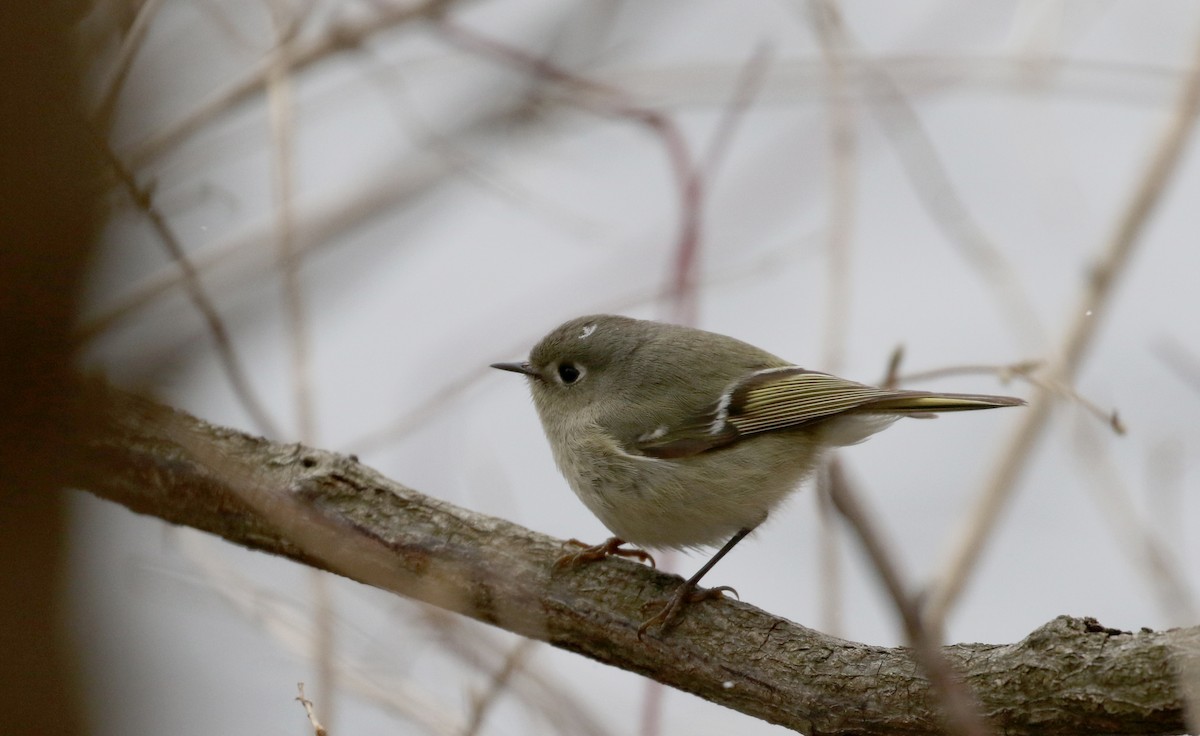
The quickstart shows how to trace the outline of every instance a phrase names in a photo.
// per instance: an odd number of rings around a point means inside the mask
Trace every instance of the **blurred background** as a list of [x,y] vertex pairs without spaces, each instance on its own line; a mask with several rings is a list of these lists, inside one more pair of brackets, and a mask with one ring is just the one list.
[[[73,29],[85,59],[87,116],[111,154],[102,234],[78,327],[86,368],[218,424],[349,453],[419,491],[560,537],[599,541],[608,535],[558,476],[523,382],[485,366],[522,357],[543,333],[567,318],[597,311],[676,321],[736,336],[801,364],[869,383],[883,380],[895,348],[912,387],[1021,395],[1034,407],[906,422],[840,455],[914,590],[928,589],[944,614],[946,641],[1014,642],[1061,613],[1124,629],[1196,624],[1200,544],[1200,207],[1200,172],[1179,103],[1200,59],[1200,7],[1187,2],[654,2],[302,0],[96,0]],[[98,734],[311,733],[296,696],[299,681],[331,733],[496,734],[767,734],[782,730],[639,678],[427,607],[157,521],[80,493],[70,499],[70,619],[86,686],[88,722]],[[743,600],[794,621],[856,641],[893,646],[903,640],[893,608],[852,538],[808,485],[706,579],[737,588]],[[1000,502],[957,596],[937,594],[989,486]],[[674,553],[661,562],[690,575],[706,557]],[[1109,275],[1112,289],[1088,290]]]

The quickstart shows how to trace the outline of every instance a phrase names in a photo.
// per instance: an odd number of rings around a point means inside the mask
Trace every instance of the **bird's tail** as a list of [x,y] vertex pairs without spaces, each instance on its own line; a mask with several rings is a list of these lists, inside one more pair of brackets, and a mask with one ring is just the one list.
[[1025,401],[1018,398],[992,395],[943,393],[920,391],[898,391],[889,395],[861,404],[853,411],[889,413],[908,415],[917,415],[956,411],[964,411],[1026,405]]

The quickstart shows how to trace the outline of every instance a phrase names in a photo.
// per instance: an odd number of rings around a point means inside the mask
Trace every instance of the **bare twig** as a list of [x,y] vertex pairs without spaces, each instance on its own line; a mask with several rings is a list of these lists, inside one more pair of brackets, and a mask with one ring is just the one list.
[[[299,32],[311,9],[293,9],[278,0],[269,4],[276,30],[277,40],[267,78],[267,97],[273,147],[273,177],[276,205],[277,261],[281,278],[286,331],[290,339],[292,396],[296,414],[297,436],[304,443],[314,443],[316,427],[311,370],[310,328],[307,318],[300,276],[302,260],[295,243],[294,175],[295,110],[291,72],[286,60],[292,57]],[[333,591],[325,573],[313,569],[308,575],[313,613],[312,660],[315,664],[317,692],[324,700],[326,719],[334,723],[337,703],[336,646]]]
[[268,106],[273,146],[273,177],[275,200],[277,262],[282,282],[286,328],[291,344],[292,395],[297,417],[297,436],[305,443],[314,443],[315,424],[311,379],[309,327],[305,312],[303,294],[299,276],[301,261],[295,242],[295,179],[294,168],[295,116],[291,72],[285,61],[291,57],[302,15],[289,13],[273,4],[278,39],[267,79]]
[[178,238],[164,216],[154,205],[151,193],[138,185],[133,174],[120,160],[106,143],[97,139],[98,147],[135,205],[147,217],[158,236],[161,243],[179,268],[188,296],[203,318],[214,341],[220,363],[240,403],[261,431],[272,436],[281,436],[277,426],[255,394],[237,356],[224,323],[202,284],[199,275]]
[[205,103],[188,116],[139,144],[128,156],[132,168],[137,169],[190,137],[223,114],[254,97],[265,89],[276,65],[281,65],[295,73],[348,49],[356,48],[372,36],[404,24],[428,18],[444,11],[452,0],[429,0],[418,5],[384,5],[377,15],[366,19],[344,22],[333,27],[315,41],[299,42],[282,58],[268,58],[244,79]]
[[726,158],[739,126],[761,89],[763,82],[775,58],[770,45],[759,45],[741,67],[732,87],[732,98],[723,106],[721,118],[699,164],[698,173],[711,182]]
[[[816,29],[826,70],[825,95],[829,144],[828,171],[830,193],[828,199],[826,305],[822,346],[822,369],[839,374],[844,364],[846,340],[849,330],[852,284],[850,275],[857,190],[858,141],[856,123],[857,113],[846,90],[846,73],[844,58],[848,46],[837,0],[823,0],[809,5],[809,14]],[[816,490],[819,519],[817,544],[819,549],[821,630],[837,635],[842,629],[843,587],[838,525],[832,522],[834,507],[829,496],[828,472],[821,472]]]
[[[1040,344],[1042,333],[1040,322],[1013,267],[991,240],[959,195],[943,163],[917,114],[887,67],[876,60],[861,55],[852,58],[856,82],[866,87],[868,105],[880,120],[883,131],[891,138],[914,192],[933,220],[976,272],[984,284],[993,290],[1001,306],[1006,309],[1017,338]],[[856,44],[839,13],[831,11],[826,5],[826,11],[817,16],[818,29],[827,28],[826,33],[837,35],[845,58]]]
[[1008,364],[995,365],[987,364],[975,364],[957,365],[898,375],[899,365],[903,352],[900,347],[890,360],[888,374],[890,378],[889,385],[912,384],[946,377],[964,375],[995,375],[1001,382],[1006,383],[1016,378],[1032,381],[1030,377],[1033,372],[1043,367],[1043,362],[1036,360],[1020,361]]
[[133,22],[130,26],[122,42],[118,57],[115,63],[111,78],[101,99],[92,115],[93,125],[105,137],[111,129],[117,103],[135,59],[142,47],[151,23],[162,6],[162,0],[146,0],[138,8]]
[[[1157,599],[1166,620],[1173,626],[1193,625],[1200,617],[1200,609],[1182,571],[1177,557],[1165,542],[1170,536],[1152,528],[1134,506],[1129,490],[1121,481],[1121,473],[1101,444],[1101,439],[1090,424],[1079,423],[1075,436],[1082,449],[1074,455],[1083,472],[1091,478],[1096,501],[1120,544],[1133,563],[1145,572],[1144,578]],[[1200,662],[1180,655],[1174,662],[1187,705],[1187,718],[1190,732],[1195,733],[1200,725]]]
[[[702,244],[703,213],[705,194],[730,147],[739,123],[744,117],[760,85],[770,59],[769,48],[760,46],[747,60],[733,88],[733,98],[723,109],[723,114],[702,161],[694,167],[690,166],[687,175],[683,178],[680,196],[681,213],[680,230],[676,243],[671,282],[668,292],[671,296],[673,321],[679,324],[695,325],[697,320],[699,269],[699,255]],[[669,137],[670,130],[663,133]]]
[[1200,395],[1200,359],[1176,340],[1169,338],[1162,338],[1153,345],[1153,353],[1182,381]]
[[534,650],[538,643],[530,638],[517,643],[505,658],[500,669],[493,674],[487,689],[472,700],[471,710],[463,736],[474,736],[479,733],[491,707],[507,688],[513,676],[522,669],[526,660]]
[[869,96],[874,102],[872,108],[882,122],[883,131],[891,136],[913,190],[932,218],[985,285],[992,290],[1002,308],[1006,311],[1015,337],[1026,346],[1041,346],[1044,330],[1016,271],[963,201],[923,125],[901,90],[882,68],[873,65],[867,78],[878,94]]
[[[214,592],[240,615],[255,625],[271,642],[299,660],[313,657],[314,622],[307,606],[272,595],[263,595],[261,584],[248,578],[243,571],[214,551],[211,538],[197,535],[181,535],[177,538],[179,551],[199,572],[206,589]],[[368,667],[347,657],[344,652],[336,652],[333,660],[339,685],[364,700],[397,717],[411,722],[423,732],[436,736],[460,736],[463,726],[452,705],[440,699],[429,690],[428,683],[375,667]]]
[[[586,691],[577,690],[572,682],[563,680],[555,670],[541,671],[526,659],[522,664],[521,677],[509,680],[510,691],[519,698],[534,712],[543,717],[553,733],[569,733],[584,736],[607,736],[612,733],[606,721],[591,711],[589,705],[580,697],[587,695]],[[502,661],[512,653],[511,639],[500,632],[482,631],[471,625],[469,621],[439,608],[421,605],[417,608],[424,622],[438,638],[439,651],[448,653],[472,668],[485,671],[488,667],[495,668],[494,662],[497,658]]]
[[[421,150],[401,164],[389,167],[386,176],[372,177],[355,184],[351,191],[326,199],[298,200],[293,209],[293,236],[296,254],[301,258],[338,242],[338,237],[363,226],[423,192],[453,170],[440,151]],[[233,274],[221,283],[242,279],[260,278],[263,273],[276,273],[279,261],[265,245],[276,240],[277,216],[273,213],[270,217],[227,241],[198,249],[190,258],[197,274],[205,274],[223,267]],[[170,294],[182,285],[185,278],[177,268],[169,268],[150,278],[131,293],[84,322],[78,331],[80,341],[91,340]],[[496,122],[496,117],[488,115],[473,121],[462,130],[463,134],[485,130]]]
[[[581,239],[592,235],[603,226],[593,217],[583,213],[580,209],[523,183],[518,178],[478,153],[456,141],[456,137],[461,137],[461,131],[445,132],[434,125],[419,112],[417,100],[411,93],[404,68],[389,64],[371,49],[364,49],[363,53],[372,57],[378,63],[364,71],[365,80],[378,85],[392,105],[397,123],[408,135],[414,149],[435,154],[441,158],[448,169],[479,185],[486,191],[539,216],[574,238]],[[510,120],[526,107],[524,101],[514,98],[510,102],[516,107],[501,111],[499,115],[490,116],[492,128]],[[518,117],[522,123],[536,121],[531,116]],[[529,131],[534,125],[521,125],[518,130]],[[519,147],[518,142],[510,139],[508,144],[514,148]]]
[[1048,392],[1058,399],[1064,399],[1076,404],[1118,434],[1125,434],[1126,430],[1115,409],[1104,409],[1092,400],[1082,395],[1071,385],[1039,375],[1037,371],[1043,367],[1043,361],[1031,360],[1002,365],[972,364],[951,366],[899,375],[889,371],[888,379],[893,385],[919,383],[930,380],[952,376],[978,374],[994,375],[1003,383],[1018,379]]
[[327,731],[317,718],[314,711],[314,707],[312,701],[307,698],[304,691],[304,682],[298,683],[298,690],[299,694],[296,698],[303,706],[309,721],[314,730],[315,736],[327,736]]
[[[597,114],[629,121],[644,127],[659,140],[670,170],[679,188],[680,208],[680,226],[675,249],[677,263],[673,271],[679,279],[674,284],[675,321],[685,324],[694,323],[694,260],[699,241],[700,209],[702,202],[702,181],[696,173],[686,140],[672,119],[656,110],[632,102],[624,92],[561,68],[548,59],[489,37],[444,18],[435,26],[447,42],[467,52],[493,59],[545,81],[554,83],[573,93],[569,99],[579,107]],[[740,113],[736,104],[730,113],[735,116]],[[735,93],[741,96],[745,93],[740,86]]]
[[1143,578],[1157,598],[1165,619],[1172,626],[1186,626],[1200,620],[1200,611],[1181,571],[1178,561],[1168,545],[1171,540],[1152,529],[1137,510],[1128,488],[1121,480],[1121,473],[1092,425],[1080,422],[1073,433],[1079,451],[1073,454],[1083,474],[1092,481],[1087,485],[1094,490],[1094,498],[1120,546],[1135,565],[1144,571]]
[[847,81],[844,58],[848,45],[838,3],[834,0],[822,0],[809,6],[826,67],[826,90],[827,128],[829,140],[829,202],[827,251],[826,308],[822,355],[822,369],[835,373],[841,372],[843,365],[851,299],[850,265],[851,261],[857,189],[856,171],[858,151],[856,121],[857,113],[846,90]]
[[897,387],[903,379],[899,374],[900,368],[903,363],[905,356],[905,349],[903,344],[898,344],[891,352],[882,378],[879,385],[884,388],[893,389]]
[[1021,377],[1031,384],[1044,389],[1058,398],[1069,400],[1082,408],[1096,419],[1108,426],[1116,435],[1125,435],[1127,430],[1116,409],[1105,409],[1081,394],[1072,385],[1031,374],[1026,374]]
[[932,591],[928,609],[931,623],[941,626],[960,595],[1028,460],[1049,419],[1053,403],[1053,385],[1071,385],[1083,361],[1116,283],[1141,239],[1141,235],[1171,181],[1193,132],[1200,105],[1200,47],[1199,43],[1178,101],[1165,129],[1160,133],[1142,175],[1086,283],[1078,304],[1072,312],[1074,320],[1064,336],[1060,354],[1047,370],[1047,384],[1040,386],[999,460],[995,471],[962,528]]
[[844,585],[840,528],[836,523],[836,507],[831,497],[829,465],[837,460],[837,453],[831,453],[822,463],[817,474],[815,488],[815,499],[818,518],[818,533],[817,540],[820,601],[819,621],[821,631],[840,637],[843,633],[844,607]]
[[942,654],[937,636],[926,624],[917,600],[909,591],[895,562],[896,556],[890,551],[882,535],[850,484],[839,460],[835,457],[827,465],[831,501],[856,533],[874,568],[894,604],[907,640],[915,658],[928,677],[941,705],[947,724],[953,732],[965,736],[981,736],[990,733],[980,715],[979,705],[970,691]]

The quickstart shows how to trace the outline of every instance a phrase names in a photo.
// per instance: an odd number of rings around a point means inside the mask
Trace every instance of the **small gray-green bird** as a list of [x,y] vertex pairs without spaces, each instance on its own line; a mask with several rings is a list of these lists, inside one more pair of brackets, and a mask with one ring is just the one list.
[[697,592],[697,583],[712,566],[760,523],[816,466],[823,449],[857,443],[903,416],[1023,405],[1025,401],[1009,397],[877,388],[799,367],[735,338],[687,327],[610,315],[591,315],[570,320],[543,337],[523,363],[496,363],[492,367],[525,375],[557,465],[576,494],[615,536],[606,542],[560,558],[560,566],[580,564],[615,554],[651,559],[646,553],[621,548],[626,543],[652,548],[723,547],[677,591],[663,610],[641,627],[670,625],[685,603],[718,594],[722,588]]

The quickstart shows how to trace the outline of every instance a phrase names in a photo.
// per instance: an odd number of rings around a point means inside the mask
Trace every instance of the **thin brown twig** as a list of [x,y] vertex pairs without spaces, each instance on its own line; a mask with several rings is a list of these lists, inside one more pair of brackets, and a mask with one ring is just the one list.
[[98,147],[135,205],[149,220],[161,243],[180,270],[185,289],[190,299],[203,318],[214,341],[219,361],[238,400],[262,433],[277,437],[281,436],[278,427],[256,396],[235,352],[230,335],[214,304],[203,287],[199,275],[178,238],[164,216],[153,203],[152,194],[138,184],[133,174],[116,155],[105,141],[95,138]]
[[1022,380],[1035,387],[1043,388],[1059,398],[1064,398],[1078,405],[1119,435],[1125,434],[1127,430],[1116,410],[1107,410],[1081,394],[1070,385],[1052,381],[1035,373],[1045,364],[1039,360],[1021,361],[1005,365],[976,364],[951,366],[901,375],[897,373],[903,354],[902,349],[898,348],[891,356],[882,386],[892,388],[902,384],[912,384],[951,376],[975,374],[995,375],[1003,384],[1015,379]]
[[[575,94],[571,101],[579,107],[601,115],[630,119],[654,128],[663,124],[664,116],[656,110],[636,103],[621,89],[589,78],[560,66],[547,58],[495,39],[442,16],[432,27],[445,42],[462,51],[494,60],[521,71],[539,80],[554,83]],[[681,176],[687,172],[686,168],[675,172]]]
[[893,385],[905,383],[916,383],[949,376],[973,374],[994,374],[1003,384],[1016,379],[1046,390],[1058,398],[1067,400],[1078,405],[1117,434],[1124,435],[1127,431],[1116,409],[1106,409],[1080,393],[1071,385],[1050,379],[1037,373],[1044,365],[1043,361],[1031,360],[1002,365],[979,364],[952,366],[901,375],[890,375]]
[[295,207],[295,109],[291,71],[285,61],[292,55],[290,49],[296,42],[296,34],[302,22],[302,13],[280,18],[284,11],[280,8],[274,13],[278,39],[267,83],[268,108],[273,146],[273,177],[276,205],[275,210],[277,263],[281,276],[285,315],[291,346],[292,393],[297,415],[297,435],[303,443],[315,442],[315,421],[313,407],[310,356],[310,334],[300,277],[301,256],[296,246]]
[[732,88],[732,98],[723,106],[720,120],[698,166],[698,174],[711,181],[727,156],[739,127],[762,88],[763,82],[774,60],[774,52],[769,44],[760,44],[741,66]]
[[884,92],[872,108],[883,121],[882,129],[891,137],[914,192],[934,221],[983,282],[992,290],[1000,305],[1005,308],[1015,337],[1026,346],[1040,346],[1043,341],[1044,329],[1016,271],[961,198],[932,141],[916,113],[893,80],[881,69],[872,66],[868,79]]
[[905,356],[905,349],[903,344],[898,344],[890,354],[880,386],[889,389],[895,389],[899,384],[901,380],[899,372]]
[[977,701],[943,655],[937,635],[926,623],[917,600],[909,591],[895,562],[895,557],[867,510],[852,487],[839,460],[835,457],[827,465],[831,501],[836,509],[850,524],[894,604],[908,644],[912,649],[913,656],[924,671],[937,695],[947,725],[952,732],[966,736],[981,736],[991,733],[982,719]]
[[[1074,437],[1081,450],[1074,455],[1084,474],[1090,477],[1096,503],[1110,525],[1115,536],[1133,563],[1145,571],[1145,577],[1169,625],[1179,627],[1193,624],[1200,613],[1197,602],[1182,573],[1179,560],[1169,545],[1163,543],[1166,537],[1162,529],[1154,530],[1134,506],[1130,492],[1120,480],[1120,471],[1101,445],[1101,440],[1091,425],[1080,422]],[[1186,718],[1191,733],[1196,733],[1200,723],[1200,661],[1186,657],[1180,653],[1173,658],[1186,706]]]
[[[425,154],[418,159],[390,169],[388,175],[372,178],[355,186],[349,194],[335,198],[299,202],[294,209],[296,252],[302,256],[330,247],[343,234],[368,223],[429,187],[431,182],[451,171],[441,156]],[[236,277],[255,278],[278,267],[277,257],[265,258],[269,251],[259,246],[272,240],[277,226],[273,216],[268,222],[263,222],[225,242],[201,248],[191,259],[197,274],[204,273],[229,264],[238,255]],[[171,268],[154,275],[132,293],[85,322],[77,331],[77,340],[91,340],[173,292],[185,278],[177,269]]]
[[309,721],[314,730],[315,736],[327,736],[327,731],[317,718],[315,712],[313,702],[306,697],[304,689],[304,683],[302,682],[297,684],[299,694],[295,699],[301,703],[304,708]]
[[893,357],[894,368],[889,368],[889,373],[892,377],[892,385],[920,382],[948,377],[966,375],[995,375],[1001,382],[1006,383],[1014,379],[1031,380],[1032,373],[1044,366],[1044,361],[1036,360],[1019,361],[1007,364],[964,364],[902,374],[898,374],[899,360]]
[[[1043,329],[1017,274],[960,197],[932,141],[902,89],[883,65],[863,53],[854,59],[855,71],[868,92],[866,96],[870,108],[881,121],[884,133],[890,137],[915,194],[933,220],[976,272],[984,283],[992,289],[1001,305],[1006,308],[1016,336],[1025,341],[1040,345]],[[853,48],[854,41],[841,16],[835,12],[825,12],[819,19],[842,39],[843,48]]]
[[[574,104],[598,114],[629,120],[646,127],[660,140],[670,168],[680,189],[680,229],[676,242],[671,293],[674,321],[684,324],[695,323],[695,269],[700,239],[700,217],[703,195],[702,173],[693,167],[692,158],[682,133],[670,118],[657,111],[631,102],[622,91],[561,68],[547,59],[488,37],[443,18],[436,26],[446,41],[468,52],[495,59],[541,79],[562,85],[576,94],[571,98]],[[735,96],[709,152],[708,165],[714,168],[723,154],[734,126],[762,79],[762,59],[757,55],[742,69],[741,82],[735,86]]]
[[[238,614],[252,623],[275,645],[298,659],[312,656],[313,622],[305,606],[299,602],[293,603],[281,596],[264,595],[261,584],[247,577],[242,569],[215,549],[216,541],[206,536],[183,534],[176,536],[179,552],[201,573],[204,588],[216,594]],[[429,683],[398,675],[391,669],[384,670],[355,661],[340,651],[334,662],[338,672],[337,680],[345,690],[395,716],[412,722],[421,732],[436,736],[460,736],[463,721],[451,713],[452,706],[427,690]],[[324,716],[330,717],[326,702]]]
[[[281,278],[287,333],[290,339],[292,396],[296,414],[296,432],[301,442],[314,443],[316,426],[311,376],[310,333],[300,276],[301,257],[295,244],[295,109],[291,71],[286,62],[312,7],[292,9],[277,0],[269,4],[277,38],[266,86],[270,127],[273,144],[272,168],[276,205],[276,228],[277,260]],[[313,611],[312,659],[315,665],[317,690],[326,704],[326,718],[332,723],[335,717],[337,684],[335,660],[336,654],[336,633],[333,594],[327,575],[314,569],[308,575]]]
[[259,50],[261,43],[259,36],[237,17],[236,8],[212,1],[195,3],[195,8],[208,22],[212,23],[218,33],[222,34],[220,40],[240,50]]
[[697,274],[702,233],[701,215],[703,210],[704,180],[698,172],[690,171],[683,179],[680,194],[680,218],[679,231],[673,251],[674,256],[668,290],[671,308],[671,322],[687,325],[696,325],[698,317],[698,278]]
[[1196,391],[1200,396],[1200,358],[1186,349],[1182,344],[1172,338],[1163,338],[1155,342],[1152,348],[1153,354],[1182,381]]
[[[676,243],[671,282],[672,321],[680,324],[695,325],[698,317],[699,256],[702,243],[702,230],[705,193],[727,153],[738,128],[760,87],[770,61],[770,49],[761,45],[746,61],[734,85],[732,99],[723,109],[717,128],[701,161],[694,167],[688,165],[688,173],[682,180],[680,196],[680,230]],[[664,144],[670,145],[671,130],[663,130]],[[689,157],[676,159],[677,165],[684,163]]]
[[1107,410],[1081,394],[1072,385],[1031,374],[1025,374],[1020,377],[1035,386],[1041,387],[1061,398],[1065,398],[1079,406],[1096,419],[1106,425],[1117,435],[1124,435],[1128,431],[1116,409]]
[[[477,183],[486,191],[536,214],[574,238],[582,239],[600,229],[598,221],[561,201],[555,201],[546,193],[525,185],[515,177],[454,139],[462,134],[461,128],[448,133],[437,128],[420,112],[417,100],[412,94],[404,68],[389,63],[371,48],[363,49],[363,55],[377,63],[364,71],[364,79],[378,86],[392,105],[397,123],[408,136],[413,148],[439,156],[445,163],[448,170],[464,176],[467,180]],[[510,107],[502,109],[498,115],[488,115],[493,127],[526,107],[522,101],[512,98]],[[509,138],[509,146],[519,148],[518,142]],[[526,122],[532,118],[522,116],[521,121]],[[532,127],[525,125],[522,130]]]
[[108,86],[92,114],[93,125],[105,136],[111,131],[117,103],[138,53],[142,48],[151,23],[162,6],[162,0],[146,0],[138,7],[134,19],[123,40]]
[[839,5],[835,0],[822,0],[809,6],[812,23],[816,29],[826,70],[825,93],[830,159],[828,170],[830,192],[828,216],[826,306],[825,325],[822,343],[822,369],[835,373],[841,372],[844,361],[846,336],[848,332],[851,291],[850,269],[857,186],[856,170],[858,150],[858,138],[855,124],[857,113],[846,90],[847,78],[844,58],[848,45]]
[[1054,402],[1054,385],[1071,385],[1093,339],[1116,284],[1128,264],[1145,228],[1184,157],[1183,152],[1190,141],[1200,107],[1200,46],[1198,42],[1177,103],[1164,130],[1160,132],[1150,156],[1131,196],[1085,285],[1078,304],[1073,312],[1074,320],[1064,336],[1060,354],[1047,371],[1048,384],[1040,386],[1030,406],[999,459],[997,468],[965,523],[932,592],[928,610],[931,621],[940,628],[958,599],[1020,476],[1048,422]]
[[383,6],[378,14],[366,19],[340,22],[315,41],[298,42],[283,59],[268,58],[245,78],[203,104],[189,115],[140,143],[128,154],[132,168],[138,168],[169,150],[196,133],[222,114],[247,101],[264,90],[275,66],[280,63],[293,73],[318,63],[339,52],[358,47],[374,35],[413,21],[426,19],[442,12],[453,0],[429,0],[416,6],[399,5]]
[[[847,44],[838,1],[822,0],[808,5],[811,21],[816,30],[825,69],[825,99],[829,147],[828,166],[829,194],[828,199],[826,304],[822,345],[822,369],[838,374],[844,365],[846,340],[849,330],[852,283],[850,276],[857,188],[858,138],[855,124],[857,113],[846,90],[847,85],[845,59]],[[822,472],[818,478],[816,497],[819,520],[817,541],[820,573],[820,619],[824,631],[836,635],[842,631],[844,589],[839,541],[840,529],[834,522],[835,509],[830,494],[828,472]]]
[[1037,373],[1044,365],[1043,361],[1031,360],[1002,365],[977,364],[953,366],[917,372],[901,376],[895,375],[890,376],[894,384],[915,383],[951,376],[973,374],[994,374],[1003,384],[1015,379],[1046,390],[1057,397],[1076,404],[1119,435],[1125,434],[1127,430],[1115,409],[1105,409],[1070,385],[1052,380]]
[[832,452],[822,464],[816,477],[815,498],[818,521],[816,546],[818,555],[820,606],[819,614],[820,630],[834,636],[844,636],[844,568],[842,562],[842,550],[840,529],[835,522],[837,511],[830,494],[828,466],[838,455]]
[[669,117],[654,109],[635,103],[621,90],[562,68],[548,59],[489,37],[442,17],[435,27],[445,41],[464,51],[496,60],[543,80],[555,83],[575,93],[570,100],[579,107],[600,115],[629,120],[644,126],[660,139],[671,170],[686,201],[690,181],[693,177],[693,167],[690,153],[682,133]]
[[689,294],[694,293],[693,263],[699,240],[700,212],[702,200],[702,181],[696,173],[686,139],[671,118],[651,108],[635,103],[621,90],[587,78],[558,66],[548,59],[489,37],[443,17],[435,26],[445,41],[464,51],[497,60],[539,79],[557,84],[572,92],[571,103],[597,114],[631,121],[646,128],[659,140],[680,193],[680,231],[677,237],[674,291],[675,321],[684,324],[695,323],[695,306]]
[[1135,506],[1130,491],[1121,480],[1121,473],[1092,425],[1079,422],[1074,433],[1077,450],[1073,455],[1083,474],[1092,481],[1087,485],[1093,490],[1094,499],[1112,529],[1113,535],[1134,564],[1145,572],[1144,578],[1155,595],[1166,620],[1173,626],[1187,626],[1200,619],[1200,610],[1181,572],[1178,560],[1166,542],[1170,539],[1154,532]]
[[491,677],[488,688],[473,700],[471,711],[462,736],[476,736],[480,731],[490,709],[507,688],[514,675],[521,671],[525,662],[535,649],[538,643],[535,639],[523,639],[513,646],[500,667]]
[[672,305],[672,321],[680,324],[695,325],[698,319],[699,267],[705,193],[729,149],[739,124],[744,118],[765,74],[770,58],[769,48],[761,45],[746,61],[733,88],[733,97],[723,109],[721,119],[702,159],[695,167],[691,167],[682,183],[680,225],[669,288]]
[[[638,736],[657,736],[662,733],[662,724],[666,691],[665,686],[654,679],[647,679],[642,688],[642,706],[640,711],[639,720]],[[673,556],[674,552],[668,551],[669,556]]]
[[[525,661],[520,679],[510,681],[512,692],[524,702],[531,712],[541,715],[553,733],[569,733],[581,736],[607,736],[611,733],[605,722],[590,710],[580,697],[581,691],[571,683],[563,680],[554,672],[542,671]],[[470,625],[466,620],[436,607],[420,605],[417,610],[422,622],[437,637],[439,650],[478,670],[484,670],[511,640],[490,635],[494,633]]]

